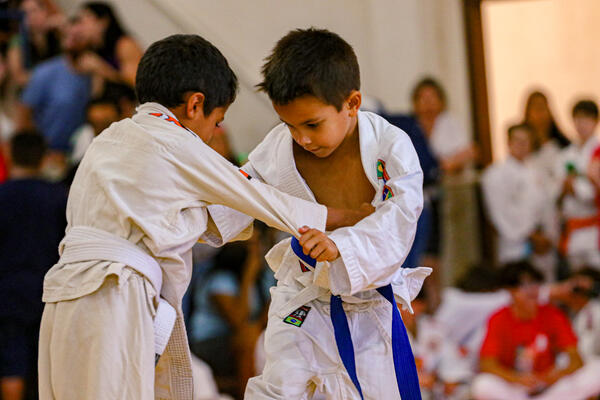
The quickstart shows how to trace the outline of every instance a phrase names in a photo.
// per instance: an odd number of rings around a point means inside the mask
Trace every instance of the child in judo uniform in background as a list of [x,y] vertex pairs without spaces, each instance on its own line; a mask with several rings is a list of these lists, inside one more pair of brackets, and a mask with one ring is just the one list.
[[[152,44],[142,59],[137,70],[136,90],[140,103],[135,116],[113,124],[95,139],[84,156],[71,188],[67,209],[68,227],[60,247],[61,259],[45,276],[43,299],[46,304],[41,325],[39,362],[41,399],[171,399],[192,400],[192,377],[189,352],[180,305],[192,274],[191,248],[199,239],[216,246],[249,233],[250,218],[228,207],[264,221],[269,225],[295,235],[303,224],[320,229],[352,224],[362,217],[360,212],[335,210],[279,192],[240,171],[206,145],[236,94],[237,80],[222,54],[208,42],[196,35],[175,35]],[[165,349],[158,362],[155,381],[155,354],[159,354]]]
[[[264,78],[259,87],[269,95],[275,109],[283,123],[273,129],[249,156],[249,162],[242,168],[250,175],[294,196],[335,207],[361,209],[370,203],[377,210],[354,226],[335,230],[329,236],[340,254],[333,263],[322,262],[326,242],[318,228],[308,230],[300,240],[286,239],[275,246],[266,257],[279,283],[273,291],[265,337],[266,364],[261,376],[249,379],[245,399],[307,399],[315,392],[324,392],[328,399],[400,399],[407,400],[420,398],[415,366],[404,328],[394,299],[407,308],[431,270],[427,268],[400,268],[411,247],[422,206],[422,174],[417,156],[409,138],[405,133],[373,113],[358,111],[361,103],[359,67],[352,47],[337,35],[324,30],[310,29],[292,31],[278,42],[262,70]],[[305,253],[300,246],[312,249]]]

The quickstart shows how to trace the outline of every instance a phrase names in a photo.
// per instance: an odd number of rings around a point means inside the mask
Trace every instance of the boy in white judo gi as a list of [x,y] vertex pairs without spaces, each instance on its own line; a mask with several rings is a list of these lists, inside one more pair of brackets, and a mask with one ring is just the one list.
[[552,237],[553,227],[554,202],[545,196],[545,190],[540,183],[540,176],[529,160],[533,143],[533,132],[527,124],[511,126],[508,130],[508,145],[509,155],[505,160],[496,162],[487,168],[481,178],[486,210],[498,234],[498,263],[503,264],[529,259],[541,270],[547,283],[555,280],[556,257]]
[[600,144],[600,139],[596,131],[599,119],[599,112],[597,104],[590,100],[583,100],[576,103],[572,111],[573,121],[579,137],[577,142],[572,144],[561,153],[557,165],[557,175],[560,179],[561,186],[555,190],[558,194],[557,199],[563,227],[561,235],[560,251],[567,259],[572,269],[577,270],[585,266],[591,266],[600,270],[600,208],[596,201],[596,190],[593,183],[587,175],[589,166],[595,150]]
[[[206,145],[236,94],[237,80],[222,54],[207,41],[196,35],[175,35],[154,43],[143,56],[137,71],[136,90],[140,103],[135,116],[113,124],[95,139],[85,154],[71,187],[67,210],[68,227],[60,247],[61,259],[45,276],[43,299],[46,304],[41,325],[39,362],[41,399],[167,399],[190,400],[193,394],[190,356],[181,313],[181,300],[192,274],[191,248],[199,239],[217,246],[232,239],[246,236],[251,218],[224,206],[231,207],[292,234],[304,225],[324,229],[353,223],[361,217],[361,212],[330,212],[323,206],[279,192],[240,171]],[[330,247],[325,250],[324,258],[329,258]],[[155,371],[155,359],[161,354]]]
[[[242,168],[250,175],[298,197],[328,205],[359,210],[370,203],[377,210],[354,226],[333,231],[329,236],[339,252],[339,258],[330,264],[326,263],[322,253],[326,242],[318,241],[326,234],[312,228],[300,240],[288,239],[277,244],[267,255],[267,260],[276,273],[277,287],[273,289],[265,340],[266,364],[261,376],[249,379],[245,399],[307,399],[318,391],[333,399],[413,399],[420,398],[414,361],[395,300],[407,308],[420,289],[424,279],[431,271],[427,268],[400,268],[413,242],[417,220],[422,208],[422,174],[417,156],[408,135],[375,114],[359,111],[361,101],[359,67],[352,47],[336,34],[323,30],[310,29],[292,31],[278,42],[263,68],[264,81],[258,86],[267,93],[283,123],[273,129],[249,156],[249,162]],[[300,246],[309,247],[311,252],[303,252]]]

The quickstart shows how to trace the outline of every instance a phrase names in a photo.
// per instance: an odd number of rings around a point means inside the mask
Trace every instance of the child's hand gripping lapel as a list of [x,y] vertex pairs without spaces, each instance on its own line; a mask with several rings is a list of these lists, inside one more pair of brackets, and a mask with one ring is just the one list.
[[319,262],[328,261],[333,261],[339,256],[339,252],[335,244],[325,233],[315,229],[304,226],[299,229],[301,236],[298,240],[303,249],[304,254],[308,255]]

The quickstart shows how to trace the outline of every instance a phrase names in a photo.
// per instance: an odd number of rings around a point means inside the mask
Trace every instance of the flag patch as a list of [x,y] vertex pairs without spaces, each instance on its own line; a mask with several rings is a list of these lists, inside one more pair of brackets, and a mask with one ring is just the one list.
[[384,186],[382,196],[382,200],[384,201],[389,199],[393,197],[394,195],[394,194],[392,190],[389,186],[385,185]]
[[284,322],[298,327],[302,327],[301,326],[305,320],[309,311],[310,311],[311,307],[307,306],[302,306],[293,312],[282,321]]

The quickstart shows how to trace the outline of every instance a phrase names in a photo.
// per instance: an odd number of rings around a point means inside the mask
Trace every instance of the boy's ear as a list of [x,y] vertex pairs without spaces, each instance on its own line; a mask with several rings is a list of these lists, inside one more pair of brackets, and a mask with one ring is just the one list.
[[360,108],[362,98],[360,92],[356,90],[353,90],[347,98],[346,103],[348,106],[349,113],[350,117],[352,117],[356,116]]
[[186,102],[186,106],[185,110],[187,118],[194,120],[200,116],[204,117],[204,110],[203,105],[204,107],[205,95],[201,92],[193,92],[188,98]]

